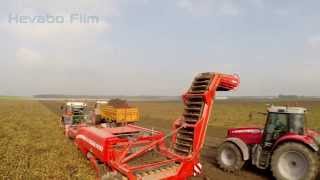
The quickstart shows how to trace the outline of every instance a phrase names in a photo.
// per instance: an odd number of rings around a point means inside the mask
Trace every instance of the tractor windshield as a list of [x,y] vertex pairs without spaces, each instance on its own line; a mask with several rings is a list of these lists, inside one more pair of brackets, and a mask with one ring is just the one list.
[[279,135],[283,133],[290,132],[296,133],[299,134],[303,134],[304,130],[304,114],[286,113],[269,113],[268,119],[267,132],[272,133],[277,132]]
[[279,133],[283,132],[287,132],[288,130],[288,118],[287,114],[283,113],[269,113],[268,120],[267,132],[272,133],[275,131],[279,132]]
[[73,112],[72,120],[72,124],[79,124],[77,123],[85,122],[87,120],[86,109],[84,106],[72,106],[72,114]]
[[72,110],[75,116],[76,115],[83,115],[85,110],[86,109],[82,106],[74,106],[73,105]]
[[305,117],[304,114],[289,114],[290,130],[289,128],[290,132],[293,132],[299,134],[303,134],[304,132],[304,121]]

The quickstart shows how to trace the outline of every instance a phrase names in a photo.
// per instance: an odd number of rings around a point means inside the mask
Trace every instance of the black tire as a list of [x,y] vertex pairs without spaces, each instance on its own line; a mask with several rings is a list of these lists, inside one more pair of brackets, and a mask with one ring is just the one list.
[[286,143],[277,147],[273,154],[271,162],[271,169],[275,178],[279,180],[313,180],[317,178],[319,165],[319,158],[317,154],[306,146],[302,144],[292,142],[290,143]]
[[245,162],[243,159],[242,154],[239,148],[234,144],[230,142],[225,142],[219,146],[217,153],[217,162],[220,168],[228,172],[234,172],[240,170],[243,166]]

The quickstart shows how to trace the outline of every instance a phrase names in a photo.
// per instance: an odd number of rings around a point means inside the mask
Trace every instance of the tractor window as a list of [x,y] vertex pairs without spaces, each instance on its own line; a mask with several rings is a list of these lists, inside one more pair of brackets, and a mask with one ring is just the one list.
[[304,132],[304,114],[291,114],[289,115],[290,125],[290,132],[293,132],[299,134],[303,134]]
[[264,133],[264,136],[263,147],[271,147],[272,145],[275,141],[277,139],[288,131],[288,114],[282,113],[268,113],[267,122]]
[[267,129],[268,133],[272,133],[276,131],[276,132],[280,133],[289,131],[288,130],[288,118],[287,114],[277,113],[270,113],[268,119],[268,125]]
[[72,107],[72,111],[74,115],[83,115],[85,110],[84,107],[80,106],[82,107],[77,106],[73,106],[75,107]]

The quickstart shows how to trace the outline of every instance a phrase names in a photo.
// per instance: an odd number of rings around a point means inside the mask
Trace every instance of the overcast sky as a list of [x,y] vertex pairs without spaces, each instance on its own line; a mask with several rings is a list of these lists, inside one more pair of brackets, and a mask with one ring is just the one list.
[[[234,95],[274,95],[283,94],[320,95],[320,1],[314,0],[185,0],[21,0],[2,0],[0,8],[0,95],[30,95],[44,93],[105,95],[180,95],[189,86],[193,76],[199,72],[214,71],[239,74],[241,78],[241,87]],[[63,23],[33,22],[29,20],[17,21],[25,16],[37,21],[37,16],[48,17],[46,15],[65,18]],[[78,19],[70,20],[73,14],[99,17],[99,22],[83,23]]]

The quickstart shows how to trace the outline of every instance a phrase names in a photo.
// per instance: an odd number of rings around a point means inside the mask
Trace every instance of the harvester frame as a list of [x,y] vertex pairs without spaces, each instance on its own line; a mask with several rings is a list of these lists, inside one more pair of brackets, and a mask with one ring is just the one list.
[[[128,179],[132,180],[139,179],[184,179],[201,174],[200,152],[204,144],[207,127],[213,104],[216,91],[228,91],[236,89],[240,82],[238,76],[218,73],[200,73],[194,80],[187,93],[182,96],[184,105],[185,105],[183,116],[177,119],[173,124],[171,133],[165,136],[163,133],[133,125],[129,125],[121,127],[109,128],[85,127],[75,127],[70,130],[70,136],[75,138],[75,144],[88,158],[92,163],[101,179]],[[132,161],[142,157],[151,152],[156,152],[158,157],[163,157],[163,160],[136,165],[129,165]],[[167,147],[165,139],[172,136],[171,146]],[[141,135],[142,132],[149,132],[149,135]]]

